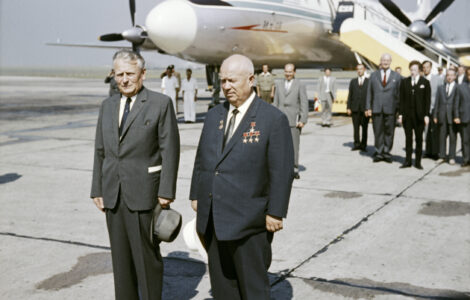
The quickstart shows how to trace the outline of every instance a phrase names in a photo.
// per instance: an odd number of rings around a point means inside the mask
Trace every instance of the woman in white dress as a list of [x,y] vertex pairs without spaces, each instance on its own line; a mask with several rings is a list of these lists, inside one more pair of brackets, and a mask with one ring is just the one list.
[[196,107],[195,103],[197,99],[197,82],[192,76],[192,70],[187,68],[186,72],[187,78],[182,80],[182,87],[181,89],[183,94],[184,106],[184,118],[186,123],[192,122],[196,122]]

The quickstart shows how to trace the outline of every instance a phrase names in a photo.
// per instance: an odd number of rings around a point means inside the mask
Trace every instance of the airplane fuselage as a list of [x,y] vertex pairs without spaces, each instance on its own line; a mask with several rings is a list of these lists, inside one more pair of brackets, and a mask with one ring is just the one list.
[[221,1],[217,0],[167,0],[157,5],[147,16],[146,29],[151,40],[160,49],[167,53],[189,61],[199,62],[208,65],[216,65],[231,54],[238,53],[251,57],[256,66],[266,63],[275,68],[283,67],[286,63],[295,62],[297,66],[306,68],[323,66],[350,68],[357,62],[350,49],[339,41],[336,35],[331,33],[334,14],[332,3],[328,0],[264,0],[260,1],[238,0]]

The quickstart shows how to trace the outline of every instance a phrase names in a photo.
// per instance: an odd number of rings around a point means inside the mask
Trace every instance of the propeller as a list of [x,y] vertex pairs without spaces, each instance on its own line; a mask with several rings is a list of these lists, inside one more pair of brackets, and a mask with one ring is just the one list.
[[126,30],[121,33],[112,33],[101,35],[98,39],[104,42],[112,42],[126,40],[132,43],[132,48],[134,52],[139,52],[139,46],[143,44],[145,40],[148,36],[145,30],[140,26],[135,24],[135,17],[136,9],[135,0],[129,0],[129,4],[132,28]]
[[[428,39],[432,37],[433,30],[432,29],[432,24],[436,21],[437,17],[447,9],[455,0],[442,0],[438,2],[438,3],[424,20],[419,19],[412,21],[408,18],[404,12],[391,0],[378,0],[388,11],[405,25],[409,28],[409,30],[424,39]],[[414,44],[411,40],[407,40],[407,44]]]
[[431,26],[440,14],[446,10],[454,1],[455,0],[441,0],[434,8],[424,21],[428,26]]
[[398,6],[391,0],[379,0],[380,3],[394,16],[404,24],[407,26],[411,25],[412,22],[410,20]]

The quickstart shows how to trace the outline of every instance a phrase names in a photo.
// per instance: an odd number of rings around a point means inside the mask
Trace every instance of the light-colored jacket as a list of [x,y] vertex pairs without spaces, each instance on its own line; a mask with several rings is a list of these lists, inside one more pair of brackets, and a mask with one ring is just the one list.
[[307,96],[306,89],[305,85],[301,83],[298,79],[294,79],[288,91],[286,91],[285,86],[285,80],[276,83],[275,95],[273,105],[279,109],[287,116],[289,123],[289,127],[296,127],[298,121],[306,124],[308,120],[308,101]]
[[319,83],[317,93],[319,100],[327,100],[332,95],[333,99],[332,100],[336,99],[337,88],[336,85],[336,78],[331,76],[330,75],[329,82],[329,89],[331,93],[331,95],[328,95],[330,94],[326,92],[326,82],[324,76],[323,76],[319,79]]

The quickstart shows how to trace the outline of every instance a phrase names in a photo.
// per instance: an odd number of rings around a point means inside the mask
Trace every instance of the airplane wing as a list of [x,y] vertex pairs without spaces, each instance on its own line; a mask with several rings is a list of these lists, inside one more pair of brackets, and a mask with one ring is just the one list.
[[444,44],[447,48],[455,50],[459,55],[470,55],[470,43],[460,43],[450,44],[444,43]]
[[[132,50],[132,47],[127,45],[113,45],[93,44],[86,44],[72,43],[52,42],[47,42],[46,45],[51,46],[73,47],[93,48],[113,49],[128,49]],[[141,49],[144,50],[146,49]]]

